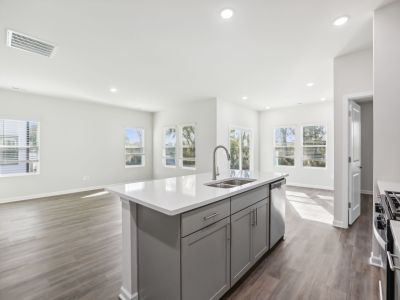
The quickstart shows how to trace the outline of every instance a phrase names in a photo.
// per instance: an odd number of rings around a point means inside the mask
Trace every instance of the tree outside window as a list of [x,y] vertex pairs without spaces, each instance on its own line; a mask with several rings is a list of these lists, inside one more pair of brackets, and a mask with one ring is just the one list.
[[174,127],[168,127],[170,128],[165,128],[164,133],[164,155],[163,153],[164,159],[164,166],[167,167],[176,167],[176,143],[177,139],[176,132],[176,128]]
[[185,168],[189,168],[194,169],[196,166],[195,158],[196,158],[195,136],[195,126],[193,125],[189,125],[185,126],[182,126],[181,132],[182,144],[181,142],[182,150],[182,167]]
[[229,139],[229,147],[231,159],[230,162],[230,170],[250,170],[251,166],[251,132],[252,131],[238,128],[234,128],[230,130]]
[[127,167],[140,166],[144,166],[145,161],[144,142],[144,129],[134,128],[124,128],[125,144],[125,166]]
[[303,167],[309,167],[326,168],[326,146],[327,142],[326,127],[322,125],[313,125],[309,126],[303,126]]
[[274,150],[275,166],[295,166],[295,143],[296,139],[295,132],[295,128],[291,127],[282,127],[274,129]]

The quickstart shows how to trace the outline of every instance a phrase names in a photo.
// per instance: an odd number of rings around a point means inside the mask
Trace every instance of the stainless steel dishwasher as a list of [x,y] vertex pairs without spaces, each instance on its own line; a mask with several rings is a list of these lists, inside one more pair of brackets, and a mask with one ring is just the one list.
[[278,241],[284,237],[285,231],[285,222],[286,200],[286,178],[281,180],[277,181],[270,184],[270,243],[269,247],[270,249],[275,246]]

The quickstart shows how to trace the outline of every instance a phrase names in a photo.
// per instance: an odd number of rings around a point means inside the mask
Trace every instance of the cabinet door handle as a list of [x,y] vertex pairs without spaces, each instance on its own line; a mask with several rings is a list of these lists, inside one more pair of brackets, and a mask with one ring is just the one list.
[[220,214],[217,213],[214,213],[208,216],[203,217],[204,222],[205,221],[215,217]]
[[255,224],[257,227],[258,223],[258,209],[256,208],[254,212],[255,212]]
[[392,257],[398,258],[398,256],[391,254],[388,250],[387,252],[387,256],[389,264],[389,266],[392,271],[399,270],[400,270],[400,267],[394,265]]
[[256,221],[255,210],[252,210],[251,213],[251,225],[254,226],[256,225]]

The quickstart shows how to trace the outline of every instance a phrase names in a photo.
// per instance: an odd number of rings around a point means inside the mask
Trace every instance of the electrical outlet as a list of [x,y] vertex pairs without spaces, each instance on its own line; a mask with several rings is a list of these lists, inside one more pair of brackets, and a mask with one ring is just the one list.
[[90,176],[88,175],[84,175],[82,178],[83,181],[86,181],[90,179]]

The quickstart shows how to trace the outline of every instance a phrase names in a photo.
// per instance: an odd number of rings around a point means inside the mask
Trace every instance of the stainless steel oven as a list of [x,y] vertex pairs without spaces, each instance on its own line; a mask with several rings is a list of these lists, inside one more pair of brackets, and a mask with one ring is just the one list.
[[[381,198],[383,197],[378,196],[378,200],[375,204],[375,216],[373,229],[376,240],[380,247],[380,256],[382,260],[382,266],[387,274],[387,262],[386,258],[388,246],[387,226],[390,226],[389,221],[389,214],[386,206],[384,202],[386,200]],[[387,289],[388,291],[387,279],[383,277],[383,281],[380,284],[380,294],[381,300],[386,299],[386,300],[391,299],[388,295]]]
[[[387,269],[389,270],[393,277],[393,283],[391,296],[393,296],[393,299],[400,299],[400,265],[399,267],[400,255],[399,246],[400,246],[396,240],[399,241],[399,237],[395,238],[394,239],[393,247],[392,251],[387,250],[387,260],[388,264]],[[400,235],[398,234],[400,227],[400,222],[398,221],[391,220],[390,223],[390,227],[392,236],[394,235],[397,230],[397,235]],[[393,229],[397,229],[394,232]]]
[[397,256],[394,253],[394,241],[391,228],[391,220],[400,220],[400,192],[385,191],[385,195],[381,195],[379,199],[380,203],[379,202],[375,204],[375,209],[374,232],[377,240],[381,247],[381,257],[383,262],[383,266],[385,269],[386,275],[384,287],[384,292],[386,295],[386,300],[399,300],[398,295],[395,295],[395,275],[396,269],[392,258]]

